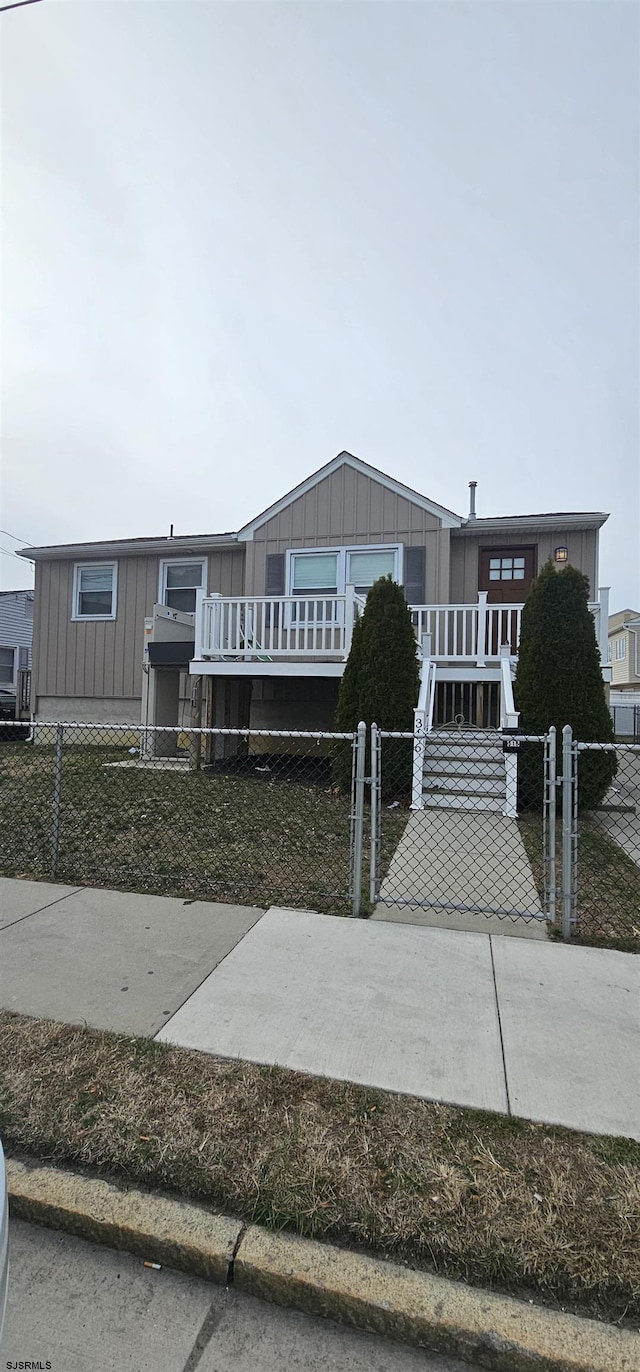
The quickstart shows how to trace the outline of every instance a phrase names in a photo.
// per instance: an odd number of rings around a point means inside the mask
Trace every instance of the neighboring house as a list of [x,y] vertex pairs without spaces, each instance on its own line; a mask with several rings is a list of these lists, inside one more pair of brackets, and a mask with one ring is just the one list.
[[608,661],[611,667],[611,681],[612,691],[640,691],[640,612],[627,609],[608,616]]
[[0,689],[21,695],[20,685],[28,696],[28,675],[31,665],[33,628],[34,590],[0,591]]
[[412,610],[422,665],[421,707],[428,725],[460,717],[481,727],[504,727],[523,602],[540,567],[551,556],[559,567],[571,562],[588,576],[604,662],[606,658],[607,593],[597,591],[599,529],[608,517],[602,513],[561,513],[475,518],[472,482],[472,509],[463,518],[347,453],[342,453],[235,533],[110,541],[22,550],[36,565],[36,605],[34,635],[34,711],[37,719],[175,725],[199,718],[209,726],[331,729],[339,684],[349,649],[354,618],[374,580],[388,573],[403,585]]

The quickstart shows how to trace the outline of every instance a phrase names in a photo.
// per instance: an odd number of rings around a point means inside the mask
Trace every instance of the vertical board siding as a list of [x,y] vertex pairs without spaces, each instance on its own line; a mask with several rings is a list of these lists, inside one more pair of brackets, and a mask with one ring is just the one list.
[[478,572],[479,552],[482,547],[510,547],[536,544],[538,550],[538,572],[558,546],[567,546],[569,563],[587,575],[590,587],[589,598],[593,600],[597,599],[596,570],[597,530],[568,530],[536,532],[520,530],[503,534],[492,532],[485,535],[458,535],[454,532],[451,541],[451,603],[471,603],[476,599],[478,590]]
[[[448,560],[449,530],[441,529],[439,519],[404,497],[398,495],[375,480],[344,465],[256,530],[247,558],[247,594],[264,595],[266,583],[266,556],[294,548],[351,545],[386,542],[426,546],[426,598],[434,600],[438,593],[448,599]],[[440,591],[444,577],[446,584],[444,592]]]
[[[113,621],[72,622],[73,559],[37,563],[34,625],[34,695],[60,697],[133,698],[141,696],[144,618],[151,614],[158,597],[159,556],[118,557],[117,618]],[[208,553],[209,589],[225,595],[242,594],[244,589],[244,548],[226,550],[214,549]]]

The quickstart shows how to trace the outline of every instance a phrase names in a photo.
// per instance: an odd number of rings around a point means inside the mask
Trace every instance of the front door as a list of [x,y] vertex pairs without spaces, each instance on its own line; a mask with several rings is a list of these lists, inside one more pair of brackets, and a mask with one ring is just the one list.
[[521,603],[525,601],[537,571],[537,547],[533,546],[481,548],[479,555],[479,590],[488,592],[488,603]]
[[509,643],[513,655],[517,652],[519,632],[519,615],[509,608],[525,601],[537,571],[537,546],[527,546],[481,548],[479,555],[479,589],[487,592],[488,604],[505,607],[502,611],[497,609],[489,616],[486,641],[488,654],[495,657],[503,644]]

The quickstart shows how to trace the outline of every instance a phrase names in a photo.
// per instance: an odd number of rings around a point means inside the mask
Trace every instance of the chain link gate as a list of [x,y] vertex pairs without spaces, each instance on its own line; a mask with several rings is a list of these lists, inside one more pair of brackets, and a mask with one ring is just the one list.
[[[571,861],[567,863],[566,848],[558,849],[557,794],[564,782],[557,776],[555,731],[539,736],[494,734],[488,738],[473,730],[438,730],[431,734],[385,731],[371,726],[371,842],[369,868],[369,905],[397,911],[411,908],[467,916],[556,923],[559,905],[573,923],[575,905],[575,747],[570,743],[568,781],[562,797],[570,812]],[[416,776],[432,779],[436,767],[441,777],[416,800]],[[524,768],[525,745],[532,745]]]

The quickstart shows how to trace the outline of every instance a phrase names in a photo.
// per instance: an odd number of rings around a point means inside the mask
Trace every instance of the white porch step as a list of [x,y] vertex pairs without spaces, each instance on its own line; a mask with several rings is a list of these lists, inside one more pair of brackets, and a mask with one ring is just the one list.
[[428,772],[424,775],[423,786],[423,794],[437,792],[444,794],[465,794],[505,796],[505,776],[495,778],[473,775],[443,776]]
[[505,772],[504,761],[502,755],[487,755],[479,759],[469,759],[465,757],[443,757],[427,754],[424,760],[424,771],[444,776],[463,776],[491,778],[504,778]]
[[424,792],[422,802],[423,808],[459,809],[478,812],[487,811],[501,813],[504,807],[505,801],[504,797],[464,795],[442,794]]
[[458,742],[489,743],[494,743],[500,746],[502,736],[498,730],[482,729],[467,729],[461,730],[455,729],[435,728],[427,736],[430,742],[437,742],[451,740]]
[[503,759],[502,746],[496,747],[484,747],[473,745],[464,745],[443,747],[435,746],[429,742],[424,749],[426,760],[433,758],[438,764],[453,761],[466,765],[478,762],[493,764]]

